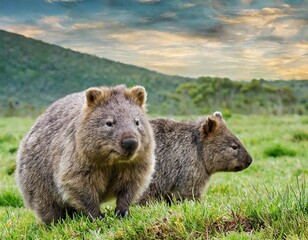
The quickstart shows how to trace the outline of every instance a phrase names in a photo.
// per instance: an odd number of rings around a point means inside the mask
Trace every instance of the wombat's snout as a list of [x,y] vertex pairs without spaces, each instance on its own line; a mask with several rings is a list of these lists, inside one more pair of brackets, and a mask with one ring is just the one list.
[[233,171],[237,172],[240,171],[241,171],[249,167],[252,162],[252,157],[248,154],[244,157],[244,161],[242,161],[240,165],[236,166]]
[[252,162],[252,158],[248,153],[245,159],[245,165],[239,169],[240,168],[236,169],[234,170],[236,171],[240,171],[249,167]]
[[121,144],[122,148],[128,153],[128,155],[132,154],[137,148],[138,144],[138,141],[133,137],[128,137],[130,138],[126,138],[122,139]]
[[247,168],[252,162],[252,157],[249,155],[248,154],[246,161]]

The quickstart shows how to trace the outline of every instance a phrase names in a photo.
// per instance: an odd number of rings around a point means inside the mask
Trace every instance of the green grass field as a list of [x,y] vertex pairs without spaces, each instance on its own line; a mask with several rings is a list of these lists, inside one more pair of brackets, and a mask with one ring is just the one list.
[[308,116],[285,116],[281,117],[267,116],[248,116],[234,115],[226,121],[228,126],[241,140],[252,156],[254,161],[250,167],[242,172],[232,173],[220,173],[213,175],[206,194],[200,202],[187,201],[169,206],[164,203],[157,203],[147,206],[131,206],[131,216],[125,219],[118,219],[113,216],[115,202],[105,203],[101,205],[102,212],[108,213],[104,220],[91,222],[83,216],[79,216],[49,227],[37,222],[33,213],[24,207],[14,179],[14,173],[16,153],[20,141],[33,123],[34,119],[20,118],[0,118],[0,239],[208,239],[308,239]]

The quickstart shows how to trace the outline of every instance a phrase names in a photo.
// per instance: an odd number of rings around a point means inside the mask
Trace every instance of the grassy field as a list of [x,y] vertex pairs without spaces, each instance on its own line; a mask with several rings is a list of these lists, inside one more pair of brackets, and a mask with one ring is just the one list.
[[285,116],[281,117],[269,116],[247,116],[235,115],[226,120],[229,127],[242,141],[254,160],[251,166],[242,172],[234,173],[219,173],[213,176],[209,185],[208,190],[201,202],[186,201],[182,203],[168,206],[164,203],[156,203],[149,206],[131,206],[131,216],[126,219],[118,219],[113,216],[114,202],[105,203],[101,205],[102,211],[107,213],[107,217],[101,221],[91,222],[83,216],[79,216],[49,227],[37,222],[32,212],[24,208],[21,197],[14,180],[14,172],[16,152],[21,139],[33,123],[34,119],[20,118],[0,118],[0,239],[149,239],[298,239],[308,239],[308,116]]

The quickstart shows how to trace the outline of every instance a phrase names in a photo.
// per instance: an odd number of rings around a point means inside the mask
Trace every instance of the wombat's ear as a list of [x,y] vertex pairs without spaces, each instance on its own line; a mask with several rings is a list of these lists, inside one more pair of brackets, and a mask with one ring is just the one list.
[[92,107],[96,105],[100,102],[104,101],[108,96],[107,90],[106,89],[94,88],[89,88],[86,92],[86,102],[88,107]]
[[127,90],[127,94],[129,98],[130,98],[138,105],[144,110],[145,110],[145,105],[147,97],[147,94],[145,88],[141,86],[137,86],[130,88]]
[[223,117],[222,118],[222,113],[218,111],[216,111],[216,113],[215,111],[213,115],[218,118],[222,119]]
[[205,134],[206,135],[207,135],[212,132],[214,131],[217,126],[217,123],[215,119],[208,117],[202,125],[202,129]]

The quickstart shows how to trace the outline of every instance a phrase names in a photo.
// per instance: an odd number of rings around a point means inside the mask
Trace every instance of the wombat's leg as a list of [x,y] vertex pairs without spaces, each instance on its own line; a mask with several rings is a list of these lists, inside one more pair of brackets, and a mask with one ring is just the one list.
[[183,199],[184,201],[184,199],[196,201],[200,201],[201,197],[201,192],[199,187],[195,187],[192,189],[187,189],[181,192],[179,192],[179,197]]
[[191,195],[193,194],[189,195],[191,194],[188,195],[182,194],[176,198],[176,202],[181,202],[185,200],[200,201],[201,197],[201,195],[199,194]]
[[94,191],[90,191],[92,190],[87,187],[82,187],[77,189],[72,189],[67,193],[70,197],[70,202],[73,207],[78,210],[81,210],[83,214],[84,214],[91,220],[104,218],[104,214],[101,213],[100,208],[99,200]]
[[63,217],[63,209],[60,208],[57,203],[53,202],[49,202],[45,204],[40,203],[40,204],[35,210],[35,211],[40,219],[45,223],[49,226],[52,222],[56,223],[60,221]]
[[119,191],[117,195],[117,200],[115,212],[115,215],[121,217],[126,217],[129,213],[129,205],[131,204],[132,198],[132,194],[130,190],[128,189],[123,189]]
[[143,198],[139,199],[138,204],[144,206],[149,203],[149,199],[146,197],[141,197]]
[[163,200],[165,200],[170,207],[171,204],[175,204],[183,202],[185,200],[190,200],[199,201],[200,199],[200,194],[194,194],[196,195],[191,194],[181,193],[177,192],[173,194],[169,194],[163,195]]
[[72,219],[76,213],[77,215],[78,213],[78,211],[74,208],[70,207],[66,207],[63,211],[63,214],[65,218],[68,217]]
[[192,198],[192,200],[200,202],[201,198],[201,197],[200,193],[199,195],[194,195]]
[[173,205],[171,204],[175,202],[174,199],[171,194],[166,194],[168,195],[164,195],[164,196],[160,198],[163,198],[166,202],[168,206],[169,206]]
[[156,199],[154,194],[152,193],[155,191],[152,191],[151,186],[146,190],[147,191],[143,193],[141,197],[138,201],[139,206],[140,205],[144,205],[143,206],[151,202],[152,200],[152,202]]

